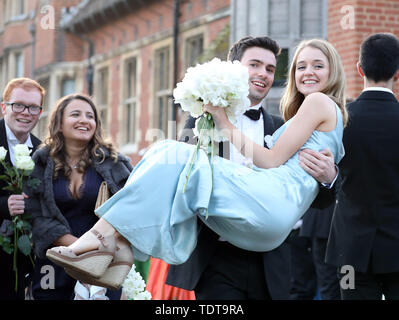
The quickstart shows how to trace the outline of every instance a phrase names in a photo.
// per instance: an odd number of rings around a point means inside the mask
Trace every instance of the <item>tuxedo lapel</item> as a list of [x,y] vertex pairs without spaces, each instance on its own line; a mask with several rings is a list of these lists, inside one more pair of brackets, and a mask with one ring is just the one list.
[[[273,120],[273,119],[270,114],[267,113],[263,107],[261,109],[263,117],[264,131],[264,137],[267,135],[272,135],[277,128],[276,129],[276,125]],[[263,138],[264,147],[267,147],[265,140]]]
[[[9,146],[8,144],[6,130],[5,123],[4,119],[1,119],[0,122],[0,146],[2,146],[6,149],[9,150]],[[32,134],[30,134],[31,141],[33,146],[31,154],[32,155],[40,144],[41,144],[41,142],[37,137]],[[8,151],[6,155],[5,161],[11,163],[10,154]]]
[[224,141],[226,142],[220,142],[219,145],[219,156],[224,158],[226,159],[230,159],[230,145],[229,141]]
[[[1,119],[0,122],[0,146],[3,146],[7,151],[9,150],[9,146],[8,145],[6,132],[5,123],[4,119]],[[6,156],[5,161],[11,163],[10,154],[11,153],[7,152]]]
[[37,137],[32,134],[30,134],[32,144],[33,146],[32,151],[31,155],[32,154],[36,151],[37,147],[41,144],[41,142]]

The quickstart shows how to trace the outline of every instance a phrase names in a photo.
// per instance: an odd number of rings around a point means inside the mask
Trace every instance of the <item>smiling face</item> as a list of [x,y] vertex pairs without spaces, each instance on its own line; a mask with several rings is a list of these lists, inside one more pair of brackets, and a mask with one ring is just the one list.
[[251,107],[259,104],[268,93],[273,83],[276,66],[276,58],[272,51],[259,47],[251,47],[246,50],[243,55],[241,59],[241,63],[248,68],[249,74],[249,93],[248,97],[251,102]]
[[88,144],[93,137],[96,129],[96,125],[95,116],[94,112],[90,104],[85,101],[78,99],[70,101],[64,110],[62,118],[61,129],[66,144],[71,143],[69,142]]
[[10,129],[21,143],[24,143],[27,139],[30,133],[37,123],[41,114],[35,115],[31,115],[27,107],[23,112],[17,113],[13,112],[11,105],[7,105],[6,102],[12,103],[17,102],[27,106],[41,106],[41,102],[42,98],[41,94],[39,90],[34,88],[27,89],[16,87],[12,91],[7,101],[3,101],[1,104],[1,110],[4,117],[5,122]]
[[302,49],[299,53],[297,57],[295,73],[295,81],[298,91],[302,93],[306,97],[308,94],[316,92],[321,92],[326,86],[328,82],[329,78],[330,71],[328,58],[325,56],[321,50],[309,46]]

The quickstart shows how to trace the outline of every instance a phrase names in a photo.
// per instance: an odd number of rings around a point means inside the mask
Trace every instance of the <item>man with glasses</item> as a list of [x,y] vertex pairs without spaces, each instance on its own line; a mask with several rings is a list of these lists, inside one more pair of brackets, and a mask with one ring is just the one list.
[[[41,141],[30,133],[38,121],[41,113],[43,100],[45,91],[36,81],[26,78],[18,78],[12,80],[7,84],[3,93],[3,99],[1,103],[1,110],[3,117],[0,121],[0,145],[8,150],[5,161],[14,164],[14,156],[13,147],[18,144],[24,144],[31,148],[33,153]],[[18,289],[15,293],[15,278],[13,272],[13,256],[0,249],[0,300],[22,300],[25,298],[26,276],[32,269],[32,264],[29,258],[18,252]],[[25,194],[11,194],[10,192],[3,190],[5,183],[0,181],[0,233],[7,233],[7,227],[13,217],[24,213],[24,204]],[[3,168],[0,168],[0,175],[3,174]]]

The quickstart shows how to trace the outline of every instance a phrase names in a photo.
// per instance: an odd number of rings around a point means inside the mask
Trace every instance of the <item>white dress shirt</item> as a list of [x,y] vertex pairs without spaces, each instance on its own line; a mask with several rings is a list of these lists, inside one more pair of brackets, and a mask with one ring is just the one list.
[[[252,120],[248,117],[244,115],[239,116],[235,125],[241,132],[250,139],[260,146],[264,146],[264,128],[263,115],[261,112],[259,120]],[[235,147],[231,142],[230,145],[230,160],[234,162],[242,165],[249,166],[253,164],[253,160],[249,158],[244,157]],[[250,108],[251,109],[257,109],[261,108],[261,103],[257,105]]]
[[29,134],[28,138],[25,143],[21,143],[11,130],[7,125],[5,122],[5,124],[7,140],[9,148],[8,152],[9,152],[11,162],[15,167],[14,149],[13,151],[14,146],[18,144],[22,144],[26,145],[30,148],[33,148],[33,146],[30,135]]
[[[248,116],[242,115],[237,118],[237,123],[234,125],[249,138],[257,144],[263,146],[264,136],[264,126],[263,115],[261,112],[259,120],[251,120]],[[253,160],[249,158],[244,157],[235,147],[231,142],[230,145],[230,160],[236,163],[247,166],[251,166],[253,164]],[[250,108],[251,109],[258,109],[261,107],[261,103],[257,105]],[[219,237],[219,241],[226,241],[221,237]]]
[[369,91],[382,91],[387,92],[393,94],[394,94],[392,90],[388,88],[384,87],[367,87],[365,88],[364,88],[362,92]]

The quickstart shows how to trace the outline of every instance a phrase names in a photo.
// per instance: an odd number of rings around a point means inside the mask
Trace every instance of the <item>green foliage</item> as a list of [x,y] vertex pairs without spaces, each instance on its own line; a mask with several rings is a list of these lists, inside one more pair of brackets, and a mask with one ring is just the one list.
[[[13,269],[15,273],[15,289],[17,292],[18,282],[18,275],[17,252],[18,250],[26,256],[30,256],[32,249],[31,233],[32,229],[31,220],[31,214],[24,213],[26,214],[16,216],[12,218],[12,222],[9,227],[7,234],[11,234],[11,237],[4,234],[0,234],[0,245],[6,253],[13,254]],[[42,182],[39,179],[30,177],[32,170],[25,170],[21,168],[17,169],[17,168],[5,162],[2,158],[0,162],[4,169],[4,174],[0,176],[0,180],[5,181],[6,185],[3,190],[9,191],[13,194],[21,194],[24,182],[29,188],[34,189]],[[33,265],[32,257],[30,257],[32,262]]]
[[0,235],[0,245],[7,254],[11,254],[13,251],[13,246],[9,237],[5,237],[2,235]]
[[17,244],[20,251],[26,256],[27,256],[31,253],[32,245],[30,238],[28,235],[23,235],[19,237]]

